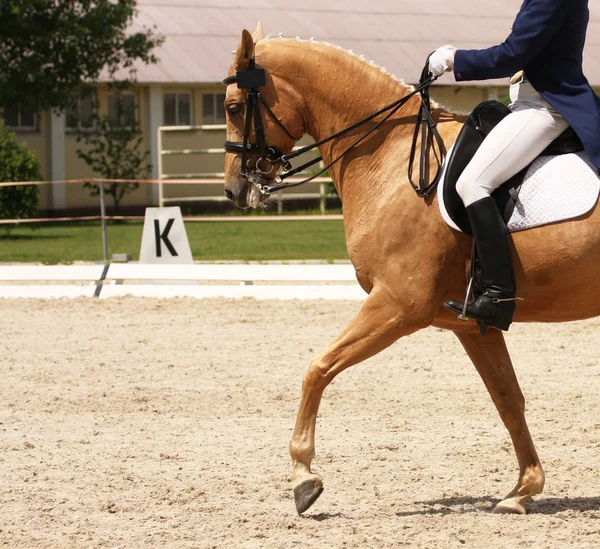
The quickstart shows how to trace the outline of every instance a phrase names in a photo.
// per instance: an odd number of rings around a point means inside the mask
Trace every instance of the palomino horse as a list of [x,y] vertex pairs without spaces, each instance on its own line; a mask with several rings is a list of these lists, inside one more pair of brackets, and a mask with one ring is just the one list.
[[[384,125],[329,170],[342,202],[347,247],[359,283],[368,295],[358,314],[329,347],[313,360],[305,376],[299,410],[290,445],[295,502],[299,514],[309,508],[323,491],[322,478],[311,471],[311,462],[315,454],[315,424],[323,391],[341,371],[378,353],[400,338],[430,325],[454,331],[480,375],[512,439],[520,469],[516,486],[495,508],[495,512],[525,513],[524,502],[542,492],[545,476],[525,420],[525,402],[501,331],[492,328],[483,336],[474,322],[462,322],[442,305],[448,299],[464,299],[466,271],[471,251],[471,238],[448,227],[440,215],[436,197],[425,200],[416,195],[407,179],[409,151],[420,100],[414,96]],[[409,88],[375,66],[337,47],[312,41],[264,39],[260,25],[254,35],[244,31],[228,75],[247,69],[255,55],[257,66],[266,70],[266,82],[259,90],[287,133],[272,118],[262,116],[267,144],[287,153],[295,146],[293,138],[308,134],[316,141],[333,134],[409,92]],[[600,210],[597,203],[592,212],[580,218],[512,234],[511,245],[519,295],[526,299],[517,303],[516,322],[561,322],[600,316]],[[257,197],[246,176],[240,174],[241,154],[229,153],[225,161],[225,194],[242,208],[256,205]],[[244,133],[244,113],[247,90],[229,84],[225,101],[228,141],[240,142]],[[433,114],[447,148],[456,139],[464,119],[435,106]],[[366,130],[360,129],[320,147],[320,152],[326,164]],[[277,167],[263,177],[273,179]],[[259,155],[251,151],[250,158],[256,161]]]

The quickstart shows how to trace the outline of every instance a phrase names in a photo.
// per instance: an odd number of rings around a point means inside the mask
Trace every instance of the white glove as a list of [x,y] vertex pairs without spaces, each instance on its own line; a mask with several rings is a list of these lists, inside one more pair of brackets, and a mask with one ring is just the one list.
[[436,77],[441,76],[444,72],[452,70],[454,66],[454,55],[457,48],[451,45],[446,45],[439,48],[432,53],[429,59],[429,71]]

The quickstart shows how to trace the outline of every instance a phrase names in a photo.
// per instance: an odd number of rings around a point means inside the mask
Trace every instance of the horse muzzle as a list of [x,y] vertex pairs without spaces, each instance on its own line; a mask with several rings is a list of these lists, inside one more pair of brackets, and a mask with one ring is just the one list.
[[224,190],[225,196],[241,209],[256,208],[268,198],[261,190],[261,186],[269,182],[260,177],[261,181],[253,181],[255,177],[246,176],[239,174],[232,183],[226,181]]

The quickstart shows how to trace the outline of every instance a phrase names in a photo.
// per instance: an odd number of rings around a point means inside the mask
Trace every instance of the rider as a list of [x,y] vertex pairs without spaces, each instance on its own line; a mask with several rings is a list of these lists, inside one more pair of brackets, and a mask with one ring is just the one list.
[[[467,316],[504,330],[508,329],[515,312],[516,288],[505,224],[490,193],[532,162],[544,149],[570,125],[580,138],[591,161],[600,171],[600,100],[594,93],[582,71],[583,50],[589,17],[588,0],[525,0],[513,24],[511,35],[501,44],[484,50],[461,50],[449,45],[439,48],[430,56],[429,70],[436,77],[453,69],[456,81],[481,80],[513,76],[510,89],[511,111],[490,133],[478,150],[457,183],[457,190],[466,207],[482,269],[484,292],[467,306]],[[462,314],[464,303],[449,300],[445,306]]]

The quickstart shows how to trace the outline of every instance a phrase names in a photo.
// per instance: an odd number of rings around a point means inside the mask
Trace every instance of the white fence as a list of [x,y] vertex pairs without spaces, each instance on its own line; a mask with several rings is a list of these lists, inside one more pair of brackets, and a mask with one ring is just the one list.
[[117,264],[106,265],[56,266],[0,266],[0,298],[60,298],[91,297],[104,298],[128,295],[146,297],[189,297],[204,298],[223,297],[227,298],[284,299],[362,300],[367,296],[356,282],[354,267],[348,264],[340,265],[291,265],[203,264],[181,265]]
[[[229,200],[223,194],[186,197],[164,197],[163,181],[193,179],[195,183],[204,184],[223,184],[224,173],[165,173],[163,157],[168,156],[213,155],[225,155],[224,148],[171,149],[163,149],[163,134],[177,132],[199,132],[219,130],[225,130],[227,126],[203,125],[194,126],[160,126],[157,131],[158,155],[158,201],[160,208],[169,203],[178,203],[209,201],[220,202]],[[290,193],[276,192],[272,197],[277,203],[278,213],[283,214],[283,200],[319,199],[321,215],[326,213],[326,202],[328,195],[327,189],[331,179],[327,177],[314,178],[313,182],[319,184],[319,192]],[[290,183],[296,182],[308,176],[308,173],[302,172],[303,178],[289,178]]]

